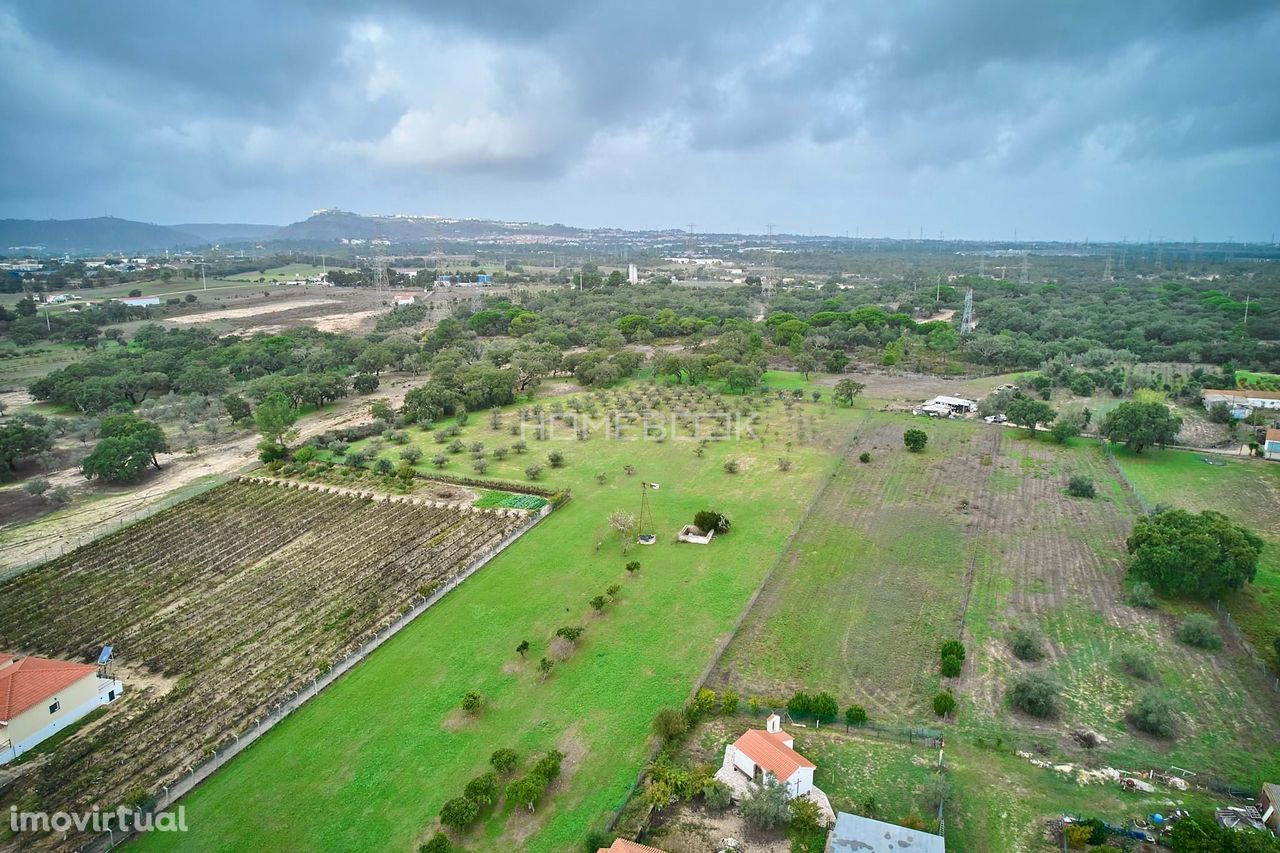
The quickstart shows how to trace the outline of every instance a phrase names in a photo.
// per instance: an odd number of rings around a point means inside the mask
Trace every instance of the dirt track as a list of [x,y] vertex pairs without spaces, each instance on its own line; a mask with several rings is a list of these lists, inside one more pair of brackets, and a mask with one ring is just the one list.
[[[225,479],[256,463],[258,436],[256,432],[243,435],[192,456],[181,453],[161,455],[162,469],[133,488],[91,487],[90,494],[102,496],[90,501],[79,500],[66,510],[5,531],[0,553],[0,573],[57,555],[87,542],[109,529],[157,510],[166,498],[205,479]],[[351,397],[298,422],[299,441],[332,429],[368,420],[367,405],[372,398],[385,398],[397,406],[415,382],[410,376],[385,375],[382,387],[372,397]],[[77,469],[71,468],[49,473],[48,479],[55,484],[83,486],[83,480]]]

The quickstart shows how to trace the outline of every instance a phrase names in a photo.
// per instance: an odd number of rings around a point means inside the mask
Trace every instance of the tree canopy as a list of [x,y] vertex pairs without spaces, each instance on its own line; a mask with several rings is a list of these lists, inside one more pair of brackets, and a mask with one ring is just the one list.
[[1132,559],[1127,571],[1133,578],[1144,581],[1160,592],[1206,599],[1219,597],[1228,591],[1238,589],[1254,579],[1264,542],[1253,532],[1232,522],[1225,514],[1208,510],[1195,515],[1182,509],[1170,509],[1140,518],[1126,544]]
[[1127,401],[1120,404],[1105,416],[1099,430],[1101,436],[1113,442],[1123,442],[1137,454],[1149,446],[1164,446],[1173,441],[1181,428],[1182,418],[1172,413],[1164,403]]

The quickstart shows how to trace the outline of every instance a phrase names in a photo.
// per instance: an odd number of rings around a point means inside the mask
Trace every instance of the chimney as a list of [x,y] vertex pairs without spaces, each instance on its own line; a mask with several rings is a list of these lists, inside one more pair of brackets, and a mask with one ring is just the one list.
[[769,733],[777,733],[781,731],[780,722],[780,717],[776,714],[770,714],[766,721],[766,731]]

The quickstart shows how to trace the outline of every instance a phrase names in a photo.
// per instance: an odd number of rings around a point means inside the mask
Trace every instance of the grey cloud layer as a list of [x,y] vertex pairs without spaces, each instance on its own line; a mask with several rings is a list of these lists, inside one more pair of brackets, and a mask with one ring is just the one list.
[[535,4],[527,2],[341,3],[23,3],[0,4],[0,89],[9,119],[0,158],[0,214],[45,217],[106,213],[153,219],[293,219],[315,205],[558,219],[586,224],[665,225],[696,219],[709,228],[760,230],[766,220],[837,233],[856,221],[866,230],[899,235],[917,223],[967,236],[1005,234],[1013,222],[1049,237],[1153,227],[1183,236],[1268,235],[1276,226],[1280,162],[1280,12],[1274,3],[1226,2],[948,2]]

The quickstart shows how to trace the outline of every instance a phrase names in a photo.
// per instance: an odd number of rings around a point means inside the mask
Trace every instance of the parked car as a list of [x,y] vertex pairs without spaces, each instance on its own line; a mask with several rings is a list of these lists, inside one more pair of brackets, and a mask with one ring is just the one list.
[[984,417],[984,422],[991,424],[1002,424],[1007,422],[1007,417],[1003,414],[997,414]]

